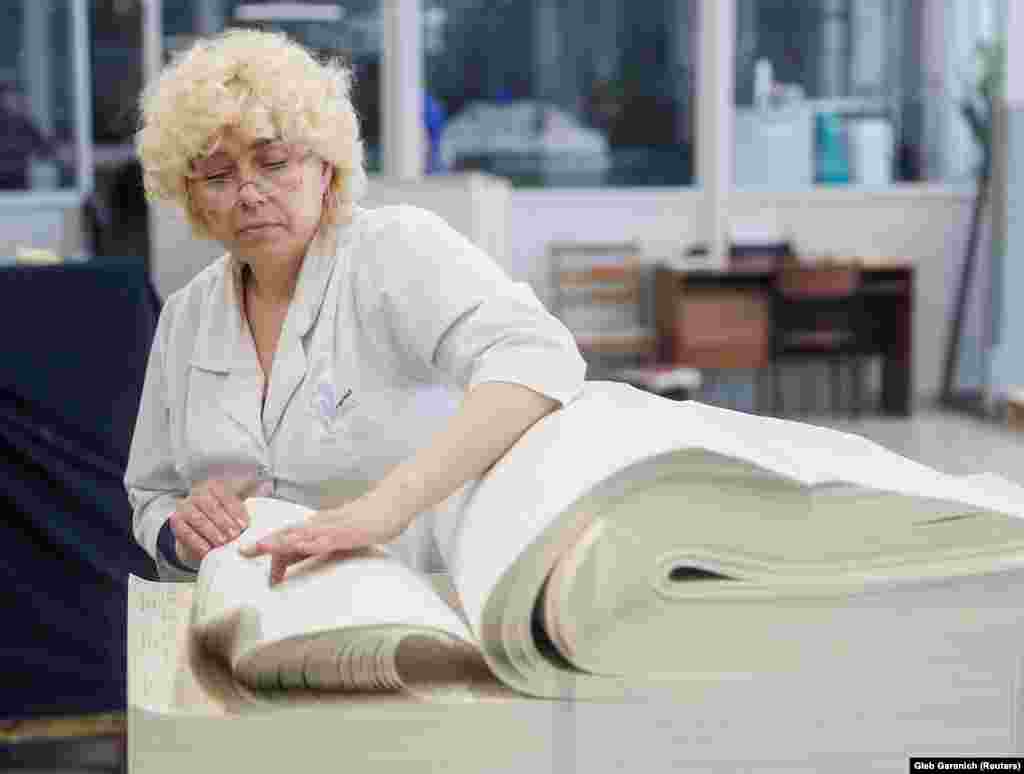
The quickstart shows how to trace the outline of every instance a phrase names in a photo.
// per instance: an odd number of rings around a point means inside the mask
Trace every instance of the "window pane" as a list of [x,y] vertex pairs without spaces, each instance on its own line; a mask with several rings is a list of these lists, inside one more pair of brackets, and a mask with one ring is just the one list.
[[737,0],[735,181],[737,185],[789,188],[821,184],[886,185],[895,182],[922,181],[964,182],[972,180],[982,153],[959,107],[970,88],[977,44],[993,37],[1005,15],[1005,0],[798,0]]
[[229,28],[246,26],[283,31],[323,57],[341,57],[353,68],[355,83],[353,98],[360,118],[367,151],[367,169],[378,172],[380,164],[379,67],[382,43],[380,0],[306,0],[302,2],[282,4],[269,0],[163,0],[164,51],[169,54],[189,46],[197,36],[214,34]]
[[[121,155],[130,154],[130,147],[137,125],[137,102],[143,79],[142,66],[142,4],[123,0],[90,0],[91,51],[93,98],[93,139],[100,146],[125,145]],[[101,147],[97,160],[102,166],[107,160],[107,156],[117,152],[112,148]]]
[[0,38],[4,45],[0,49],[0,190],[14,191],[71,189],[75,187],[74,86],[71,31],[71,7],[65,0],[19,0],[5,4],[3,31]]
[[429,170],[483,169],[506,177],[519,186],[688,185],[693,183],[695,114],[694,109],[696,10],[693,0],[423,0],[427,128],[431,149]]

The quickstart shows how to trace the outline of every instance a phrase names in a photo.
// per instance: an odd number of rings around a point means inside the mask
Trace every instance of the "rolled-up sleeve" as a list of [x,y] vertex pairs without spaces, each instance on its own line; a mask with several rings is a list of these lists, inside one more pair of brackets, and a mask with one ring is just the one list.
[[484,382],[500,381],[521,384],[564,405],[577,396],[582,388],[586,367],[570,331],[544,307],[527,283],[512,281],[494,260],[432,212],[412,207],[393,207],[378,220],[366,282],[390,321],[400,348],[421,366],[437,370],[465,390]]
[[133,533],[136,540],[154,560],[161,579],[171,581],[193,581],[196,576],[196,570],[180,561],[174,552],[173,538],[170,534],[168,520],[187,491],[186,483],[178,474],[174,465],[170,434],[169,409],[165,384],[164,342],[168,310],[165,306],[159,321],[150,354],[124,482],[133,513]]

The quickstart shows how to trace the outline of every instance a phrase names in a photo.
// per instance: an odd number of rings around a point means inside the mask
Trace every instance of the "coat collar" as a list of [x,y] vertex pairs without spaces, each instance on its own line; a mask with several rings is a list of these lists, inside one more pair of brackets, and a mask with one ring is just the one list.
[[218,260],[214,270],[214,278],[207,293],[203,294],[200,301],[199,320],[195,345],[191,361],[191,365],[207,370],[226,373],[244,365],[242,358],[243,329],[244,321],[241,311],[240,296],[236,282],[240,277],[240,267],[229,252]]
[[[219,261],[210,290],[203,299],[192,365],[208,370],[222,373],[252,369],[252,347],[246,332],[242,298],[244,263],[227,252]],[[301,266],[294,294],[281,335],[300,338],[306,335],[314,324],[323,305],[325,293],[335,267],[339,233],[337,226],[320,230],[314,238]]]
[[330,227],[317,234],[303,260],[295,290],[279,337],[265,403],[260,408],[260,391],[261,371],[243,312],[242,293],[244,264],[229,254],[223,257],[210,292],[204,299],[194,356],[191,361],[194,366],[227,375],[221,391],[221,402],[225,411],[244,427],[261,443],[269,443],[279,426],[286,409],[305,377],[308,366],[303,339],[319,317],[337,259],[339,231],[350,232],[349,228]]

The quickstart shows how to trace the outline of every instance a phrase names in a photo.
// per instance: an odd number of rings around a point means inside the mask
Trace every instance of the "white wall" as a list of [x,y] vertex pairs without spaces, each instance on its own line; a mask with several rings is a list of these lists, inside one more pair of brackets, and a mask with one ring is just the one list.
[[1007,53],[1006,99],[1011,106],[1018,107],[1024,104],[1024,46],[1014,44],[1024,32],[1024,10],[1018,2],[1008,2],[1008,8],[1007,29],[1005,33],[1008,42]]
[[668,253],[703,237],[700,222],[707,210],[703,197],[694,191],[608,189],[604,190],[515,190],[510,197],[509,234],[509,251],[506,268],[515,278],[529,281],[543,299],[547,297],[546,245],[553,241],[602,242],[638,241],[652,255]]
[[[933,397],[938,391],[950,309],[956,274],[962,258],[971,204],[970,191],[959,192],[945,187],[915,186],[869,192],[834,187],[787,195],[735,192],[729,204],[730,215],[740,218],[763,212],[775,218],[790,235],[801,254],[851,256],[890,257],[912,261],[917,266],[914,320],[914,367],[916,395]],[[640,241],[653,259],[675,254],[704,235],[701,220],[705,211],[697,191],[515,191],[511,198],[509,257],[505,267],[515,278],[529,280],[543,299],[548,297],[545,245],[551,241]]]

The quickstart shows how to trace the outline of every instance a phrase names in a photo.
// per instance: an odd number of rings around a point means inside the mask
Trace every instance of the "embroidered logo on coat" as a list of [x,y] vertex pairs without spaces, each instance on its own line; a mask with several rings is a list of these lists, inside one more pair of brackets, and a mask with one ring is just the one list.
[[352,394],[352,390],[348,389],[340,398],[335,387],[330,381],[321,381],[316,387],[315,403],[320,419],[327,424],[332,423],[345,402]]

